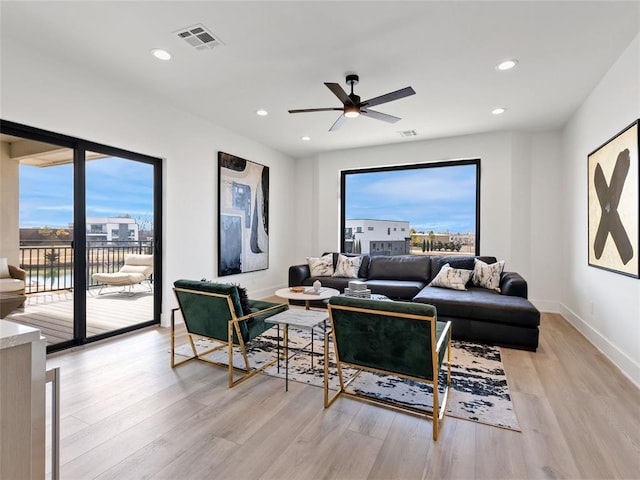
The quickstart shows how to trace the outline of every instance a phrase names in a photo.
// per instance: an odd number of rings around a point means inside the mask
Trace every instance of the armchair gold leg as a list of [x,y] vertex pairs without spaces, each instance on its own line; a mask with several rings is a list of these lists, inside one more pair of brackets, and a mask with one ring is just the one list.
[[342,377],[342,373],[338,363],[338,372],[340,383],[341,388],[329,399],[329,343],[328,339],[331,332],[326,332],[324,339],[324,375],[323,388],[324,408],[328,408],[337,398],[344,390],[344,385]]
[[[184,360],[177,362],[175,360],[175,312],[180,309],[172,309],[171,314],[171,367],[174,368],[177,366],[192,360],[197,356],[190,357]],[[191,337],[188,338],[191,340]]]

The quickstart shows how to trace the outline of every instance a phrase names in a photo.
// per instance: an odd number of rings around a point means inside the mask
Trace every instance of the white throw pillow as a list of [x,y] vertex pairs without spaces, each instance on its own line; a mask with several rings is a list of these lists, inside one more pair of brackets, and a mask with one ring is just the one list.
[[340,254],[339,255],[335,271],[332,276],[335,277],[358,278],[358,273],[362,259],[361,256],[348,257],[344,255]]
[[466,284],[469,280],[473,272],[472,270],[458,269],[452,268],[448,263],[442,266],[439,272],[429,285],[435,287],[440,287],[458,290],[466,290]]
[[492,264],[488,264],[475,258],[472,280],[474,285],[500,292],[500,276],[503,271],[505,263],[503,260]]
[[327,254],[322,257],[318,258],[311,257],[307,257],[307,261],[310,269],[310,277],[326,276],[330,276],[334,273],[333,264],[333,254]]
[[11,278],[8,267],[8,263],[7,258],[0,258],[0,278]]

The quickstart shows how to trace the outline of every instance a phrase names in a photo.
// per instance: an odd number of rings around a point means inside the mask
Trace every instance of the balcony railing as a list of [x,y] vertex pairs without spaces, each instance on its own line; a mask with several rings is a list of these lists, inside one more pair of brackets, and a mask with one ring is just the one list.
[[[74,284],[74,270],[73,266],[74,252],[69,241],[63,244],[30,246],[20,245],[20,267],[26,271],[26,294],[73,289]],[[108,273],[117,272],[124,264],[125,254],[153,254],[152,241],[113,241],[87,242],[87,259],[86,284],[88,288],[99,284],[92,279],[93,273]]]

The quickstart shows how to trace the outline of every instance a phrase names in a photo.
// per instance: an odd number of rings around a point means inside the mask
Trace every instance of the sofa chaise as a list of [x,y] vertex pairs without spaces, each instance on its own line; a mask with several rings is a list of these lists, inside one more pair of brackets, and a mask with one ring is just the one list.
[[[528,293],[527,284],[523,277],[515,272],[501,272],[497,291],[475,286],[470,280],[463,291],[429,285],[445,265],[462,270],[474,270],[475,258],[487,264],[496,264],[496,258],[488,256],[468,256],[454,255],[448,256],[426,255],[373,256],[361,255],[361,261],[357,273],[352,277],[326,275],[312,276],[309,264],[294,265],[289,268],[289,286],[310,285],[318,279],[322,285],[344,291],[350,281],[357,280],[364,282],[372,294],[384,295],[390,299],[429,304],[436,307],[439,320],[452,322],[452,337],[458,339],[535,351],[538,345],[540,313],[527,298]],[[351,257],[355,255],[331,253],[335,268],[340,255]],[[312,306],[326,306],[325,302],[315,302]]]

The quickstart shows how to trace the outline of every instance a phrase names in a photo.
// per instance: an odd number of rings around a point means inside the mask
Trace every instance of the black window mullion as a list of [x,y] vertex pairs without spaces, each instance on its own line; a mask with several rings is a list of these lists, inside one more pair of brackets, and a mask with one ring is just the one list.
[[86,149],[81,146],[77,146],[74,151],[74,230],[73,235],[74,243],[74,339],[79,343],[85,343],[87,338],[86,325],[86,240],[86,186],[85,169]]

